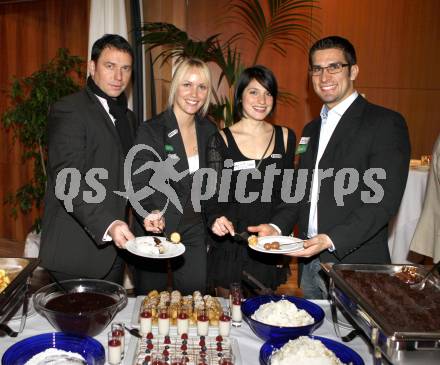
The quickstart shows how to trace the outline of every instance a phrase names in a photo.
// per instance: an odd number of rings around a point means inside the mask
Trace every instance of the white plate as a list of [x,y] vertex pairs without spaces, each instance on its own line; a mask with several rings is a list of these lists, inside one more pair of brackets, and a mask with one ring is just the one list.
[[[303,240],[294,237],[288,236],[267,236],[263,237],[259,237],[256,245],[249,245],[249,247],[257,251],[265,253],[274,254],[282,254],[295,252],[303,249]],[[266,250],[263,245],[267,243],[271,243],[273,242],[279,242],[280,244],[284,244],[288,243],[288,245],[281,246],[281,249],[276,249]]]
[[149,245],[154,246],[155,244],[153,236],[144,236],[142,237],[138,237],[132,240],[128,241],[126,245],[126,249],[130,252],[136,255],[148,258],[159,259],[163,259],[176,257],[182,255],[185,251],[185,246],[181,243],[176,244],[166,240],[166,238],[162,237],[155,237],[161,240],[161,244],[165,247],[165,252],[161,254],[149,253],[144,252],[138,248],[141,245]]

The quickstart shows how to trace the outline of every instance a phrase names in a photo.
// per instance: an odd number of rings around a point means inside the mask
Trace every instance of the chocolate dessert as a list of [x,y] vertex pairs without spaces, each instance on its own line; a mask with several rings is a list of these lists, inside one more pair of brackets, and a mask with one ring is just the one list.
[[388,327],[392,328],[395,332],[440,332],[440,289],[428,282],[423,291],[411,289],[410,285],[397,276],[386,273],[368,272],[348,270],[341,270],[340,273],[347,283],[381,316]]

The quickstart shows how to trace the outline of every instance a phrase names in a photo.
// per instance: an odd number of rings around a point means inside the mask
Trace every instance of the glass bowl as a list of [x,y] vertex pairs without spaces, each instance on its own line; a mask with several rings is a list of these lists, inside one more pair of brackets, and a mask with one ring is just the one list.
[[[291,296],[265,295],[247,299],[242,303],[241,308],[244,315],[244,318],[256,335],[264,340],[277,339],[293,339],[302,336],[306,336],[310,334],[322,324],[325,314],[322,308],[318,305],[313,303],[308,300]],[[314,323],[306,326],[289,327],[277,326],[266,324],[251,318],[252,314],[263,304],[271,302],[269,301],[277,302],[282,299],[285,299],[295,304],[298,309],[302,309],[309,313],[314,319]]]
[[[364,362],[360,356],[356,352],[345,345],[341,343],[324,337],[312,336],[307,336],[313,339],[321,341],[324,345],[336,355],[342,363],[346,364],[357,365],[364,365]],[[290,340],[288,339],[279,339],[275,340],[270,340],[264,343],[260,350],[260,365],[270,365],[270,358],[274,350],[280,349],[286,343]],[[294,363],[294,359],[292,359],[292,364]]]
[[55,283],[46,286],[38,290],[33,297],[33,303],[36,311],[46,318],[55,329],[68,333],[90,336],[95,336],[103,331],[112,320],[116,314],[127,304],[127,297],[125,289],[121,286],[112,282],[102,280],[90,279],[76,279],[63,281],[61,283],[66,290],[67,294]]
[[50,348],[79,353],[85,359],[88,365],[103,365],[105,362],[105,350],[101,343],[90,337],[86,337],[58,332],[56,333],[47,333],[34,336],[25,339],[12,345],[4,354],[2,358],[2,365],[23,365],[35,355]]

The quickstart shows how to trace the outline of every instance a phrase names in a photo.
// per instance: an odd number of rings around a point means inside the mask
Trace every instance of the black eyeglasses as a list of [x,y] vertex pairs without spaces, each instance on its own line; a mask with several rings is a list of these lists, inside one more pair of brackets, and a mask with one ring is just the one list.
[[349,64],[337,63],[332,63],[325,67],[317,66],[312,66],[309,70],[310,74],[313,76],[320,76],[326,69],[329,74],[334,74],[342,72],[343,67],[351,66]]

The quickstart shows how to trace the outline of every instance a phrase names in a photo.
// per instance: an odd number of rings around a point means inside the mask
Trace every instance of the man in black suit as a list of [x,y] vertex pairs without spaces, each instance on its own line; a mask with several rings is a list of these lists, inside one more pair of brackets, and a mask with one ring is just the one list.
[[[301,238],[310,238],[304,242],[304,249],[291,255],[301,258],[301,287],[306,298],[322,297],[323,283],[319,276],[320,262],[349,263],[391,263],[387,242],[387,229],[389,220],[398,210],[405,186],[409,168],[410,146],[406,122],[400,114],[368,102],[354,90],[353,83],[359,72],[354,48],[348,40],[334,35],[317,41],[311,48],[309,54],[310,72],[314,91],[324,103],[320,116],[305,126],[297,151],[299,158],[296,189],[300,190],[305,187],[304,198],[297,204],[282,203],[271,223],[248,229],[261,235],[290,234],[294,224],[298,223]],[[298,172],[303,169],[308,172],[307,178],[302,181]]]
[[118,254],[119,249],[124,247],[127,240],[134,238],[126,222],[127,199],[113,192],[124,190],[124,159],[134,140],[137,123],[134,115],[127,107],[127,102],[124,92],[131,78],[133,57],[132,48],[125,39],[117,35],[107,34],[94,43],[89,67],[90,75],[87,81],[87,86],[81,91],[63,98],[50,109],[48,128],[48,178],[43,221],[40,257],[43,267],[49,270],[59,279],[67,279],[83,277],[104,279],[121,283],[123,276],[123,261]]

